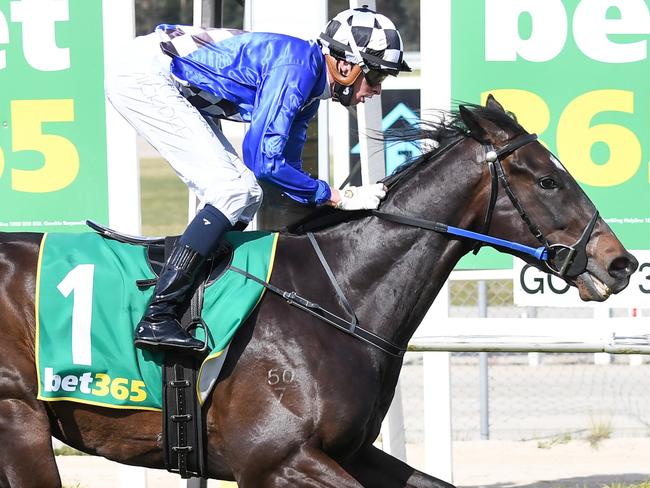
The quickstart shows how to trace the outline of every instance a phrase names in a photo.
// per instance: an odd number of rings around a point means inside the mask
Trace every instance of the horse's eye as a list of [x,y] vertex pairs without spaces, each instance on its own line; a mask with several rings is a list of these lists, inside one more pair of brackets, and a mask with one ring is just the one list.
[[551,177],[547,176],[540,179],[539,182],[540,187],[547,190],[557,188],[558,186],[556,181]]

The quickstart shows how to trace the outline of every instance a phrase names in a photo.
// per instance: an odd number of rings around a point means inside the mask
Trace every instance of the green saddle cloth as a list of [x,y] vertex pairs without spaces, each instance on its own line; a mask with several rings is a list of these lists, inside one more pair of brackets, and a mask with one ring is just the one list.
[[[156,278],[147,261],[145,247],[103,238],[95,233],[63,234],[50,233],[43,236],[39,258],[36,291],[36,358],[39,389],[38,398],[45,401],[64,400],[124,409],[162,410],[162,354],[136,349],[133,345],[133,333],[153,293],[153,287],[139,289],[135,281]],[[266,290],[263,286],[229,268],[218,280],[206,288],[204,297],[203,318],[209,328],[208,345],[211,352],[203,363],[200,374],[216,368],[205,367],[220,360],[240,324],[248,317]],[[278,234],[265,232],[230,232],[225,236],[234,249],[232,265],[266,281],[270,279]],[[213,385],[217,378],[200,379],[198,383]],[[204,399],[206,392],[196,392]]]

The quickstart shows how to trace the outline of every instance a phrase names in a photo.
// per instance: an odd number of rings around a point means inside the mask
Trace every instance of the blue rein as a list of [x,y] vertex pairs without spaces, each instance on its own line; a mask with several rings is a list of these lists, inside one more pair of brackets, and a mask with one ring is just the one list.
[[542,246],[535,248],[518,243],[483,234],[451,226],[443,226],[447,228],[441,231],[446,233],[469,238],[489,244],[510,249],[527,254],[541,261],[548,261],[548,251],[546,247]]
[[405,225],[421,228],[437,232],[460,236],[496,246],[510,249],[527,254],[541,261],[548,261],[548,248],[544,246],[537,247],[537,248],[476,232],[428,220],[398,215],[375,210],[370,213],[382,219]]
[[[401,224],[419,227],[437,232],[449,234],[472,239],[481,243],[509,249],[529,255],[536,259],[547,263],[549,259],[548,244],[537,227],[532,223],[511,190],[506,176],[500,164],[500,158],[505,157],[521,147],[537,140],[537,134],[526,134],[516,139],[498,150],[489,145],[486,157],[490,169],[491,185],[490,198],[483,227],[486,232],[489,228],[498,190],[499,180],[503,185],[508,196],[531,231],[544,245],[536,248],[481,233],[422,219],[400,216],[383,212],[377,210],[370,212],[375,216]],[[459,143],[462,139],[458,139],[441,151],[446,152]],[[476,254],[480,246],[475,249]]]
[[[537,140],[537,134],[523,134],[496,151],[491,145],[486,146],[486,157],[492,182],[488,207],[486,213],[483,229],[487,232],[489,229],[493,211],[496,202],[499,183],[531,233],[543,245],[535,248],[489,235],[421,219],[405,217],[374,210],[372,214],[390,221],[472,239],[479,242],[513,250],[531,256],[544,263],[550,272],[563,278],[572,278],[578,276],[586,270],[588,260],[587,256],[586,247],[599,216],[598,210],[595,211],[579,239],[573,245],[557,244],[550,244],[540,229],[528,215],[511,187],[507,176],[501,163],[501,159],[508,156],[521,147]],[[448,147],[456,146],[457,141]]]

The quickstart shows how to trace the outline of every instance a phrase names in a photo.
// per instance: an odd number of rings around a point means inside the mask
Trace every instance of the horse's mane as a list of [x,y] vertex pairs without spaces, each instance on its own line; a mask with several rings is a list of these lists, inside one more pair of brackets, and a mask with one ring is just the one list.
[[[434,121],[421,118],[411,120],[399,127],[386,130],[378,139],[382,139],[389,144],[408,142],[415,143],[420,142],[421,153],[407,160],[395,169],[392,173],[382,180],[389,188],[403,177],[404,173],[423,162],[434,161],[453,144],[460,139],[467,137],[474,137],[461,118],[460,109],[449,111],[438,111],[434,113]],[[511,130],[517,134],[524,130],[517,122],[513,113],[479,105],[465,103],[461,106],[473,112],[480,117],[493,122],[496,126]],[[426,141],[435,141],[433,147]]]
[[[422,119],[422,114],[416,119],[405,120],[405,123],[393,127],[372,137],[390,144],[409,142],[420,149],[419,153],[407,160],[381,181],[390,189],[395,187],[406,175],[422,164],[435,161],[451,147],[461,140],[468,137],[474,137],[462,119],[460,110],[461,106],[473,112],[480,117],[489,120],[499,127],[518,133],[522,132],[523,128],[517,123],[514,114],[497,109],[479,105],[463,103],[458,110],[448,111],[436,111],[434,120]],[[358,219],[369,214],[366,210],[353,212],[337,210],[330,207],[322,207],[286,227],[288,232],[300,234],[309,230],[315,230]]]

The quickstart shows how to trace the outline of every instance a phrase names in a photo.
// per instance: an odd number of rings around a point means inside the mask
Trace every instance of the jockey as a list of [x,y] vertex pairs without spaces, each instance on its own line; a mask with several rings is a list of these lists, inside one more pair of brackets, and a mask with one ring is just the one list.
[[[301,157],[309,122],[317,112],[319,101],[330,97],[346,106],[353,106],[381,93],[381,83],[388,76],[411,70],[403,60],[403,43],[391,20],[365,7],[342,11],[329,22],[318,41],[307,41],[281,34],[251,33],[229,29],[205,29],[174,25],[159,25],[153,34],[136,38],[117,71],[106,76],[107,97],[129,123],[156,148],[203,205],[181,236],[161,272],[151,301],[135,331],[135,346],[144,349],[199,349],[203,344],[180,327],[179,319],[196,289],[207,259],[216,249],[224,234],[238,223],[246,224],[251,221],[262,200],[262,191],[256,179],[276,184],[288,197],[305,204],[333,206],[343,210],[375,209],[386,194],[383,184],[348,187],[343,193],[303,171]],[[251,123],[243,143],[243,162],[221,132],[218,118]]]

